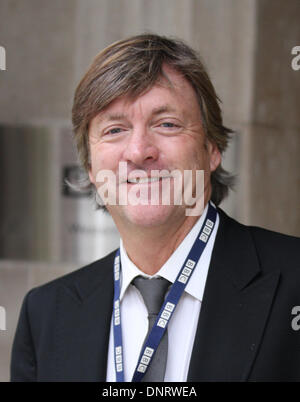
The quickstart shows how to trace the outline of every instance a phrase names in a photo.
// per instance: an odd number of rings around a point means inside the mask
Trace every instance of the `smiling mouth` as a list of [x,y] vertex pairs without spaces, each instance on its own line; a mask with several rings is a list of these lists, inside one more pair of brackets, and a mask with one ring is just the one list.
[[159,181],[162,178],[158,177],[151,178],[145,177],[138,177],[136,178],[129,179],[128,178],[127,183],[133,184],[137,184],[150,183]]
[[165,176],[163,177],[140,177],[129,179],[127,181],[128,184],[146,184],[150,183],[157,182],[163,179],[170,178],[169,176]]

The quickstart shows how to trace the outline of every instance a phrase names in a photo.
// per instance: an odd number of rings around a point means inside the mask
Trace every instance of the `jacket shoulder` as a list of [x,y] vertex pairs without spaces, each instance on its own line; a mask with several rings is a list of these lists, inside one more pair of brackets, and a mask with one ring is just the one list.
[[300,277],[300,238],[266,229],[258,226],[247,226],[226,215],[222,210],[219,210],[222,220],[226,226],[230,226],[233,230],[230,232],[238,234],[247,233],[249,234],[262,267],[277,268],[283,268],[286,272],[289,270],[298,271]]
[[271,265],[280,267],[287,271],[291,270],[300,276],[300,238],[264,229],[259,227],[249,226],[249,230],[251,234],[257,250],[257,252],[261,260]]
[[266,238],[267,239],[271,242],[275,244],[280,244],[287,247],[298,247],[299,249],[300,242],[300,238],[295,236],[290,235],[281,233],[263,228],[262,227],[252,226],[248,226],[248,227],[252,234],[257,240],[258,241],[260,241],[264,242]]
[[79,282],[83,288],[88,287],[90,291],[97,287],[100,281],[112,273],[113,262],[116,251],[115,249],[114,251],[102,258],[86,265],[71,272],[48,282],[32,289],[27,293],[32,297],[40,297],[44,295],[46,297],[56,292],[57,289],[62,286],[74,290]]

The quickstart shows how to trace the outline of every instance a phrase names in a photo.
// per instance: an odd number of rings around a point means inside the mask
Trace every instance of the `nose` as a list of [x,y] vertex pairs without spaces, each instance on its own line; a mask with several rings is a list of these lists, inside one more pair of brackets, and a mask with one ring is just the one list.
[[128,137],[128,141],[127,141],[123,156],[125,161],[129,163],[132,163],[140,167],[145,167],[153,162],[157,160],[159,152],[157,146],[154,142],[152,137],[147,128],[141,127],[135,127],[132,131]]

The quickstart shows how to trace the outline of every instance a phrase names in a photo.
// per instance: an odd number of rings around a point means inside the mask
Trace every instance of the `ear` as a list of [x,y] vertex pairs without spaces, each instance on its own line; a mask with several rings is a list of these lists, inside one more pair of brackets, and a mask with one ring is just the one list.
[[209,141],[208,144],[209,161],[210,165],[210,170],[211,172],[215,171],[220,164],[222,159],[221,153],[220,152],[216,144]]
[[88,173],[90,182],[95,185],[95,182],[94,177],[92,173],[92,169],[90,165],[89,168]]

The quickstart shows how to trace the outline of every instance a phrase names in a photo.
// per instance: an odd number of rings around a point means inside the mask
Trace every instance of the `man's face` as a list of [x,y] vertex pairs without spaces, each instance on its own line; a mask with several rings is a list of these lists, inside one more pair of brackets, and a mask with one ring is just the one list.
[[[220,163],[220,154],[216,146],[206,141],[201,118],[201,114],[194,90],[188,81],[184,77],[169,66],[165,66],[164,71],[172,85],[164,78],[147,92],[134,100],[126,96],[118,98],[91,120],[89,130],[89,136],[91,163],[89,174],[91,182],[98,188],[104,183],[97,182],[97,175],[99,171],[110,170],[117,175],[117,191],[121,190],[127,194],[136,194],[142,199],[147,192],[150,201],[151,190],[161,189],[165,180],[169,180],[172,195],[175,183],[172,175],[155,173],[155,179],[149,180],[144,176],[151,177],[153,170],[160,171],[164,170],[171,172],[175,170],[182,172],[187,169],[194,174],[196,170],[204,170],[204,197],[205,203],[209,200],[211,192],[210,174]],[[134,225],[146,227],[164,224],[182,218],[185,214],[185,205],[165,204],[160,197],[157,205],[153,205],[149,202],[144,205],[131,205],[129,196],[128,205],[105,205],[117,224]],[[119,162],[127,163],[127,176],[119,177]],[[143,178],[140,182],[136,169],[144,171]]]

